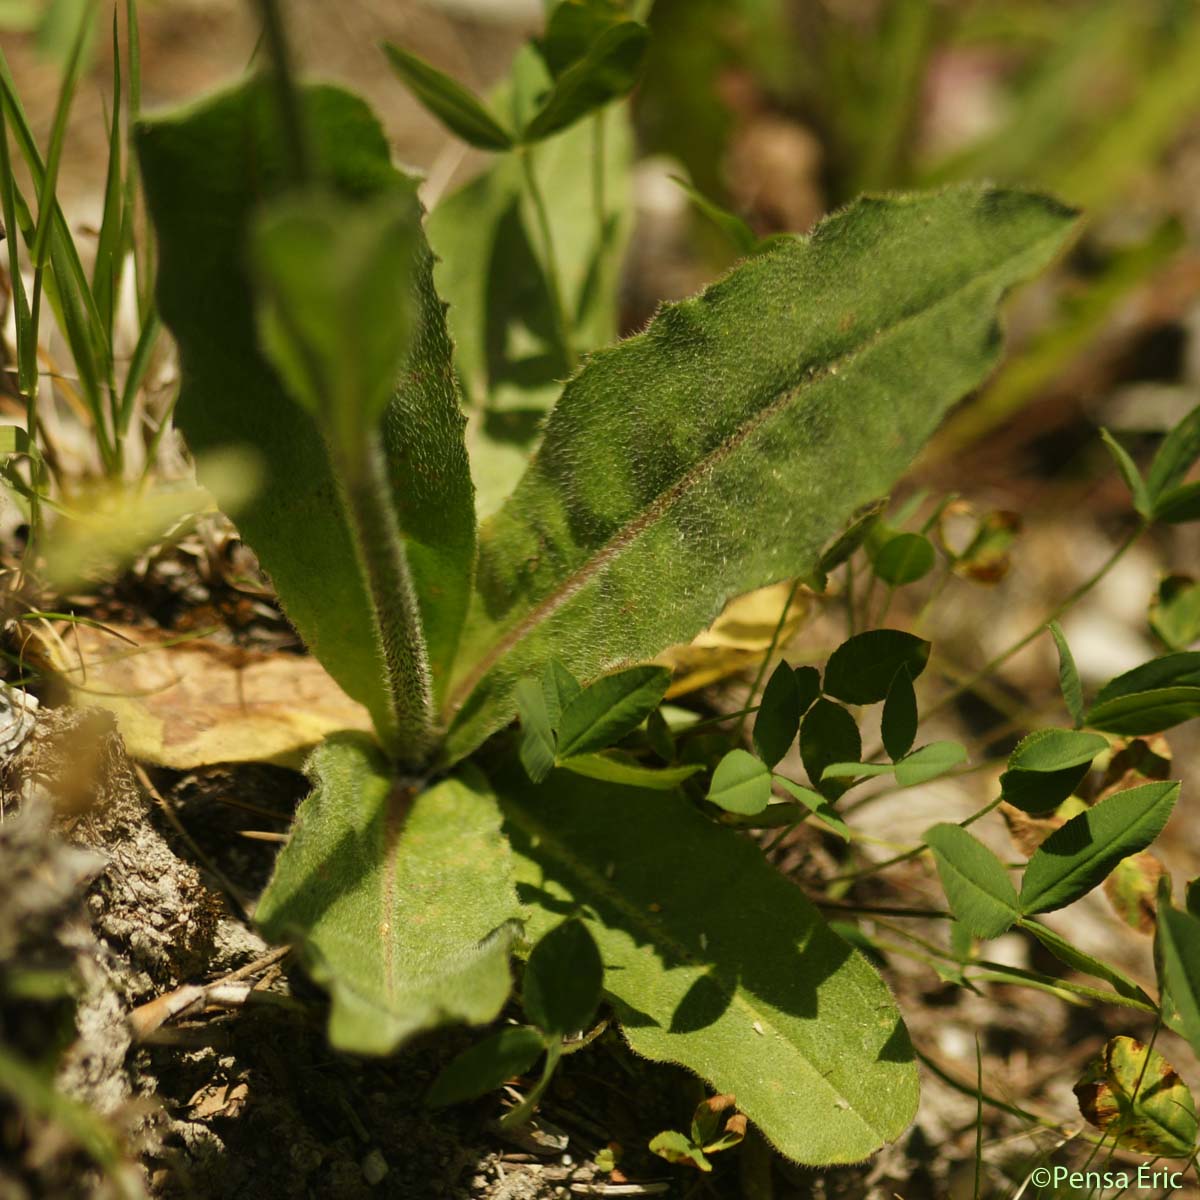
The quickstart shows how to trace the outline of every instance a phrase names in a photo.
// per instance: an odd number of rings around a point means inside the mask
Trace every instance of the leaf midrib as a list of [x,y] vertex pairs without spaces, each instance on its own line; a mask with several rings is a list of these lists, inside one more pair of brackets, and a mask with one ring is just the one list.
[[[609,881],[576,856],[551,830],[530,816],[512,797],[508,796],[501,801],[507,815],[516,820],[524,832],[539,849],[547,850],[588,888],[619,911],[651,944],[668,949],[682,963],[704,971],[705,965],[687,947],[650,920]],[[723,994],[747,1013],[753,1022],[757,1021],[762,1028],[771,1030],[805,1065],[811,1074],[810,1085],[820,1081],[840,1108],[853,1114],[867,1132],[885,1141],[892,1135],[890,1130],[876,1127],[859,1110],[774,1023],[769,1012],[759,1010],[747,1000],[744,990],[735,986],[731,991],[719,975],[711,976]]]
[[1017,893],[1009,880],[1009,887],[1012,897],[1011,903],[992,892],[943,854],[939,854],[940,858],[953,873],[972,889],[993,903],[1012,915],[1014,922],[1020,915]]
[[[766,422],[788,406],[804,392],[819,385],[908,327],[949,305],[963,293],[1001,274],[1014,258],[1030,255],[1036,248],[1062,241],[1059,234],[1050,234],[1027,245],[989,269],[969,278],[933,302],[879,329],[840,357],[834,358],[795,387],[785,391],[758,410],[669,487],[665,489],[507,632],[503,634],[449,693],[442,711],[447,725],[489,671],[539,625],[566,604],[605,567]],[[699,299],[705,298],[711,289],[706,289]],[[536,455],[527,469],[532,471]]]

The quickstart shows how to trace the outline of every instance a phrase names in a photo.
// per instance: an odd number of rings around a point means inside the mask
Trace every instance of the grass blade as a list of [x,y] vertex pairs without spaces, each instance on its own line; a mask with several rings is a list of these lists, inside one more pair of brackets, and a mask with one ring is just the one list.
[[122,84],[117,18],[114,10],[112,29],[113,57],[113,104],[109,132],[109,148],[103,210],[92,279],[92,292],[103,327],[111,345],[122,255],[122,238],[124,222],[122,174],[121,98]]

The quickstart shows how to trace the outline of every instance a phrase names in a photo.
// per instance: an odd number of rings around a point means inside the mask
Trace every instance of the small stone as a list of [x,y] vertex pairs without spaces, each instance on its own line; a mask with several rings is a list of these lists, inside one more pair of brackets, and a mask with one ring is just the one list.
[[364,1178],[369,1186],[377,1186],[389,1172],[389,1167],[382,1154],[378,1149],[374,1149],[366,1155],[362,1162],[361,1167]]

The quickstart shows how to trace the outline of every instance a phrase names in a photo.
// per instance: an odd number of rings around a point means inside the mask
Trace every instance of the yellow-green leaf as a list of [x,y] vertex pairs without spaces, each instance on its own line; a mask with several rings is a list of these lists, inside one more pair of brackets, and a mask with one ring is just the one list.
[[1083,1117],[1105,1135],[1106,1143],[1144,1154],[1167,1157],[1189,1157],[1195,1149],[1198,1125],[1192,1094],[1175,1069],[1157,1051],[1132,1038],[1123,1035],[1110,1040],[1098,1056],[1088,1064],[1074,1090]]

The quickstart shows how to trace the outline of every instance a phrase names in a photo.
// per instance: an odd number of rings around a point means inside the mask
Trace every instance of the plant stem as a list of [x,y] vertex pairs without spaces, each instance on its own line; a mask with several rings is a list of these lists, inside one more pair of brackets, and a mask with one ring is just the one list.
[[534,208],[544,259],[545,275],[558,332],[561,352],[569,371],[573,373],[579,363],[573,346],[572,327],[565,306],[558,263],[546,205],[535,171],[531,148],[522,145],[517,152],[522,168],[526,189]]
[[809,894],[808,898],[817,907],[826,911],[853,913],[890,917],[952,920],[952,914],[943,910],[927,908],[880,905],[866,905],[833,901]]
[[760,705],[752,705],[739,710],[720,714],[697,721],[680,729],[677,736],[683,736],[721,724],[729,720],[742,717],[758,711]]
[[273,68],[272,75],[279,107],[280,121],[293,183],[297,185],[308,183],[312,178],[311,161],[285,28],[277,0],[256,0],[261,17],[264,36]]
[[548,1045],[542,1076],[521,1104],[504,1115],[499,1122],[503,1129],[519,1128],[531,1118],[541,1097],[549,1084],[563,1051],[562,1037],[557,1037]]
[[[908,851],[878,863],[871,864],[867,867],[831,877],[826,883],[850,882],[879,872],[891,867],[918,857],[929,849],[923,841],[921,844]],[[957,824],[961,827],[966,828],[994,810],[1001,802],[1002,797],[998,797]]]
[[355,551],[367,583],[378,626],[379,649],[386,675],[389,704],[387,727],[378,731],[385,750],[406,768],[421,769],[428,761],[436,743],[430,662],[413,579],[391,500],[382,449],[376,435],[350,450],[329,439],[350,518]]
[[1050,623],[1057,620],[1099,584],[1108,573],[1149,528],[1150,522],[1143,520],[1135,528],[1116,548],[1099,568],[1075,589],[1034,627],[1029,633],[990,660],[986,665],[934,704],[925,714],[926,719],[943,710],[960,696],[971,691],[997,669],[1042,634]]
[[[760,664],[753,683],[747,697],[748,703],[752,702],[760,687],[765,676],[769,663],[775,652],[793,602],[800,586],[800,579],[795,579],[792,584],[764,655]],[[751,709],[746,708],[741,715],[734,739],[739,741],[744,730],[746,717]]]

